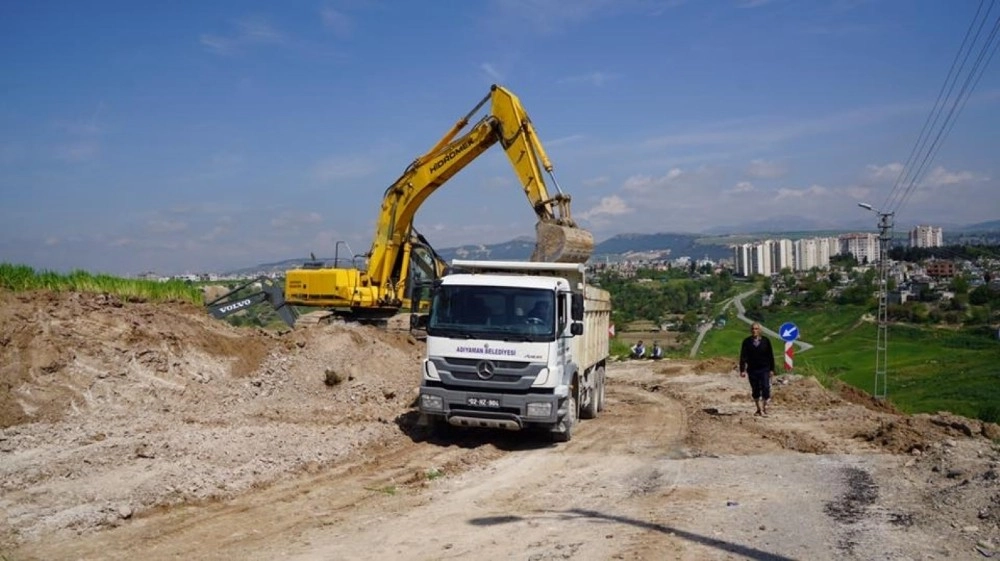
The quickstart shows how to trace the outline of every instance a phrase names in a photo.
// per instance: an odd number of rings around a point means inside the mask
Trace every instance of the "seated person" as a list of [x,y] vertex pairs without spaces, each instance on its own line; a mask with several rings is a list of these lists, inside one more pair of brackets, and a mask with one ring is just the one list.
[[465,311],[464,318],[465,322],[475,324],[486,324],[490,315],[490,310],[481,299],[475,298],[470,301],[470,305]]
[[644,358],[645,354],[645,348],[642,340],[640,340],[631,348],[632,358],[639,359]]
[[650,357],[651,359],[656,360],[662,359],[663,355],[662,349],[659,345],[658,342],[654,342],[653,346],[651,350]]
[[536,319],[547,325],[550,324],[552,319],[549,302],[545,301],[537,301],[527,313],[526,317]]

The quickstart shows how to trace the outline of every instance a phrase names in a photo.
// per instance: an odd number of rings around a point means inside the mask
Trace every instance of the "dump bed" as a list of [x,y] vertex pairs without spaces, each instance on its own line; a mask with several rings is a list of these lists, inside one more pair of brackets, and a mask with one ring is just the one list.
[[590,285],[584,285],[585,302],[584,323],[584,335],[573,338],[573,347],[574,357],[578,364],[585,370],[598,363],[606,360],[609,354],[609,328],[611,308],[610,295],[607,291]]

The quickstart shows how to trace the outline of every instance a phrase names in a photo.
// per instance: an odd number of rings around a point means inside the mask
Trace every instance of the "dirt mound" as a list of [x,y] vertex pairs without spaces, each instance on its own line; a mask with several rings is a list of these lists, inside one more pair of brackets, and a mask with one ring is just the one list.
[[840,396],[847,401],[863,406],[874,411],[895,414],[903,414],[891,402],[885,399],[879,399],[855,387],[844,383],[838,380],[834,381],[832,389]]
[[704,359],[697,362],[694,367],[695,372],[702,374],[703,373],[710,373],[734,371],[738,368],[738,364],[733,359],[720,358],[716,357],[714,358]]
[[420,344],[406,333],[353,324],[319,324],[278,335],[254,329],[237,328],[209,317],[202,307],[178,303],[126,303],[99,294],[49,293],[13,294],[0,292],[0,380],[5,390],[0,397],[0,455],[0,512],[0,535],[28,537],[42,532],[116,525],[138,513],[160,506],[223,498],[273,482],[292,472],[321,468],[354,451],[404,437],[397,423],[405,422],[419,379]]
[[144,399],[119,391],[130,380],[156,381],[164,387],[184,386],[189,382],[207,382],[217,376],[243,377],[256,370],[267,355],[279,345],[276,338],[261,331],[238,330],[208,317],[200,307],[184,303],[123,302],[114,297],[100,294],[55,292],[13,293],[0,291],[0,384],[5,390],[0,397],[0,428],[33,421],[58,421],[73,411],[98,401]]

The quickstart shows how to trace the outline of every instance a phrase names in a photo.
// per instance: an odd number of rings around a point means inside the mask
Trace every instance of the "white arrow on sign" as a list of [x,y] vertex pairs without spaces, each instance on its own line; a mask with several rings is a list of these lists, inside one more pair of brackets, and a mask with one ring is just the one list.
[[795,328],[789,328],[782,332],[782,339],[786,338],[791,337],[795,334],[796,330]]

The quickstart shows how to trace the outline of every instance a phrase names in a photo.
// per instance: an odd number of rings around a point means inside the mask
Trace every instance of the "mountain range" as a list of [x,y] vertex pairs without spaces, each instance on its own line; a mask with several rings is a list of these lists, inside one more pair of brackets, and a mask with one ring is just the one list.
[[[686,256],[695,260],[707,258],[714,261],[732,256],[732,245],[768,238],[782,238],[795,239],[832,236],[857,231],[876,231],[872,226],[850,230],[839,228],[822,229],[817,223],[791,220],[772,220],[753,227],[742,225],[740,234],[725,228],[711,233],[697,234],[689,233],[619,234],[596,244],[591,262],[652,259],[674,259]],[[437,249],[438,254],[447,261],[455,259],[528,260],[534,248],[534,237],[520,237],[508,241],[494,244],[473,244]],[[976,224],[949,226],[944,230],[945,243],[971,233],[991,233],[1000,236],[1000,219]],[[226,272],[227,275],[244,275],[281,272],[301,266],[308,259],[298,258],[263,264]],[[896,235],[905,237],[907,229],[897,228]],[[333,258],[319,258],[329,266],[333,266]]]

